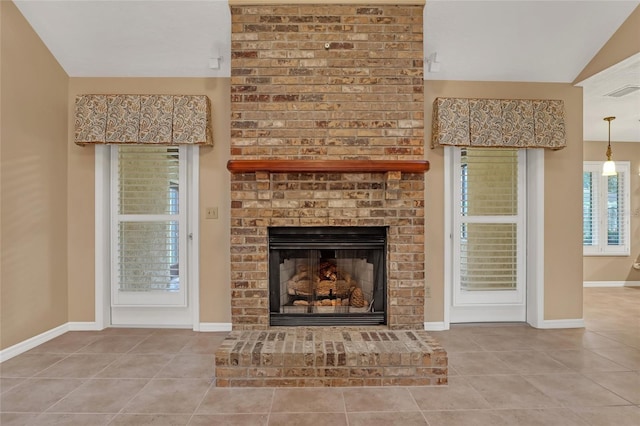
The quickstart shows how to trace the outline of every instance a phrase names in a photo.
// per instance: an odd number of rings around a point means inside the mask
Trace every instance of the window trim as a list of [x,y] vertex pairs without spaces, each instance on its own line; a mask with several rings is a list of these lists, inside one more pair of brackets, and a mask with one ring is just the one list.
[[[608,227],[606,222],[608,218],[606,202],[607,199],[606,194],[600,194],[598,208],[594,210],[597,214],[596,220],[599,221],[598,245],[583,245],[583,256],[630,256],[630,187],[631,169],[629,161],[616,161],[616,167],[618,174],[622,173],[625,177],[622,181],[623,201],[623,210],[622,214],[623,230],[623,245],[609,245],[606,233]],[[600,179],[599,187],[602,191],[606,191],[607,185],[605,177],[601,175],[602,168],[604,161],[583,161],[583,174],[589,172]],[[584,220],[584,206],[583,204],[583,222]],[[583,228],[583,243],[584,241],[584,226]]]

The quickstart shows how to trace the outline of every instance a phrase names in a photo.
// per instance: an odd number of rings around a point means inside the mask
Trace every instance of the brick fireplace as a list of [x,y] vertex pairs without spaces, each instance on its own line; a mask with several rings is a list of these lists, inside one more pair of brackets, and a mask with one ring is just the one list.
[[[268,253],[268,231],[270,227],[361,227],[365,226],[388,227],[387,246],[387,328],[392,329],[422,329],[424,323],[425,267],[424,222],[424,172],[400,171],[391,166],[384,170],[364,171],[342,167],[351,160],[424,160],[424,134],[422,2],[399,5],[252,5],[231,1],[232,28],[231,89],[231,254],[232,322],[234,330],[265,330],[269,328]],[[281,171],[267,167],[246,170],[232,167],[232,163],[245,160],[276,161],[295,165],[297,160],[323,160],[323,170],[294,167]]]
[[[231,0],[232,29],[231,126],[231,245],[232,331],[216,352],[216,386],[363,386],[438,385],[447,384],[447,355],[443,348],[423,330],[425,285],[424,182],[428,164],[424,159],[423,45],[422,1],[406,1],[401,5],[328,4],[318,5],[303,4],[247,5],[247,0]],[[383,239],[382,248],[376,253],[340,256],[334,248],[318,244],[316,254],[302,261],[285,246],[284,254],[276,254],[273,236],[308,231],[337,236],[365,228]],[[340,310],[350,313],[331,317],[365,320],[367,324],[329,322],[307,326],[270,326],[270,310],[274,311],[274,318],[288,310],[270,309],[302,299],[288,297],[289,291],[313,293],[302,310],[311,314],[324,309],[317,302],[337,302],[331,297],[341,294]],[[318,289],[297,288],[315,260],[324,282],[335,271],[328,295]],[[269,275],[275,267],[287,278],[286,291],[269,291]],[[370,270],[384,273],[384,290],[365,290]],[[358,306],[370,306],[383,321],[373,324],[369,313],[351,315]],[[364,289],[361,304],[354,303],[356,287]],[[347,297],[339,281],[348,281],[352,292]],[[300,278],[292,290],[293,276]]]

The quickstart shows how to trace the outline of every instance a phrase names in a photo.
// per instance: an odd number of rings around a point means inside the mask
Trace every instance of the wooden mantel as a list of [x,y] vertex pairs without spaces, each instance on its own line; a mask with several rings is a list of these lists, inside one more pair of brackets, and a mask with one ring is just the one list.
[[404,173],[423,173],[429,170],[429,162],[425,160],[310,160],[286,159],[284,160],[229,160],[227,164],[227,169],[232,173],[270,172],[271,173],[298,173],[303,172],[312,173],[317,172],[340,173],[356,173],[387,172],[396,171]]

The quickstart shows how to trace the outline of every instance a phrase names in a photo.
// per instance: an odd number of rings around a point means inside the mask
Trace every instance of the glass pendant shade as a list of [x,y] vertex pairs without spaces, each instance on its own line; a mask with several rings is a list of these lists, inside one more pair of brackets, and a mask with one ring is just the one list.
[[602,175],[603,176],[613,176],[617,174],[616,169],[615,162],[613,161],[607,161],[603,164]]
[[604,120],[608,122],[608,145],[606,153],[607,161],[603,165],[602,176],[613,176],[617,174],[616,169],[615,162],[611,159],[612,153],[610,139],[611,139],[610,135],[611,121],[615,119],[615,117],[605,117]]

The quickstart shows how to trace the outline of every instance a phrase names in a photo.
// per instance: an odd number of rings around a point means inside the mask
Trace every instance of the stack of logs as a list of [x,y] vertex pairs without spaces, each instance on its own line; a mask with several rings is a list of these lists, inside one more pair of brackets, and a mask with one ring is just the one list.
[[[357,282],[352,278],[350,274],[338,269],[336,265],[327,261],[319,263],[317,275],[310,271],[308,265],[298,265],[297,272],[287,283],[288,294],[292,296],[303,297],[307,297],[315,295],[317,299],[311,303],[317,306],[351,306],[357,308],[362,308],[368,305],[369,302],[365,300],[363,291]],[[299,299],[292,303],[297,306],[309,305],[310,301]]]

